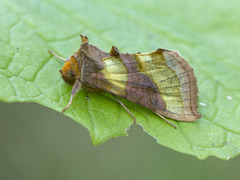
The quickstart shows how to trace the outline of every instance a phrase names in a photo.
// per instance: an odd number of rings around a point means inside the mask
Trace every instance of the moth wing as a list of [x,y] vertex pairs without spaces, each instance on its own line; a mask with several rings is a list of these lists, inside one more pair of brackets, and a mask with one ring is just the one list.
[[187,62],[175,51],[171,51],[162,49],[158,49],[157,51],[146,54],[136,54],[132,55],[128,54],[122,54],[118,57],[110,56],[103,59],[105,66],[105,68],[98,73],[92,74],[96,87],[103,90],[122,97],[146,107],[152,110],[157,114],[160,114],[173,119],[183,121],[193,121],[201,117],[197,110],[197,91],[196,78],[193,73],[193,70]]
[[166,104],[166,111],[161,111],[160,109],[155,112],[174,119],[184,121],[194,121],[200,118],[201,116],[197,110],[197,96],[198,90],[197,85],[197,81],[192,68],[185,59],[180,56],[178,52],[162,49],[158,49],[157,51],[147,54],[136,54],[136,58],[140,66],[141,71],[145,73],[149,77],[150,77],[153,83],[157,85],[159,93],[165,102]]

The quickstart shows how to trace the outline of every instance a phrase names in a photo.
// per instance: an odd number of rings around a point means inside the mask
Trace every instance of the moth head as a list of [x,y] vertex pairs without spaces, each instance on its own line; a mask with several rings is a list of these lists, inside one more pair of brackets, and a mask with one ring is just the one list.
[[62,79],[67,83],[71,85],[73,85],[75,83],[77,74],[77,62],[74,56],[70,56],[72,57],[68,58],[63,67],[60,71]]

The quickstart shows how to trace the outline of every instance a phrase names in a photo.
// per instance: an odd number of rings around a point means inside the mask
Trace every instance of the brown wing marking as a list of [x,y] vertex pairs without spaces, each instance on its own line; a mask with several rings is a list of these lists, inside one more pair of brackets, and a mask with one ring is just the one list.
[[125,98],[133,102],[137,103],[150,109],[155,110],[160,109],[164,111],[166,109],[166,105],[164,101],[159,94],[157,86],[153,83],[149,77],[139,71],[137,62],[134,60],[134,56],[127,54],[121,54],[119,58],[111,56],[103,60],[106,66],[105,69],[100,72],[91,74],[92,79],[91,83],[93,83],[96,87],[106,91]]
[[[198,91],[197,84],[197,80],[195,76],[192,68],[185,59],[184,59],[180,56],[178,52],[174,51],[164,51],[164,53],[163,53],[165,58],[168,59],[167,64],[179,74],[180,74],[182,75],[178,75],[180,81],[181,87],[181,92],[182,96],[185,101],[183,103],[184,111],[186,119],[182,119],[185,121],[193,121],[199,119],[201,116],[197,109],[198,108],[197,103],[197,95]],[[178,66],[173,66],[173,64],[178,64],[181,66],[184,73],[181,74],[182,73],[177,72],[177,67]],[[189,93],[184,93],[184,92],[188,92]],[[178,68],[178,69],[182,69],[181,68]]]
[[[107,79],[103,76],[99,76],[98,79],[98,83],[95,85],[99,88],[104,90],[105,91],[118,95],[131,101],[137,103],[150,109],[155,111],[159,109],[160,109],[165,112],[166,108],[166,104],[165,103],[159,94],[157,90],[157,88],[152,82],[148,80],[148,77],[144,74],[138,73],[134,73],[136,74],[132,74],[132,77],[129,77],[128,81],[123,81],[115,79]],[[115,92],[121,92],[122,90],[123,89],[115,84],[125,84],[123,83],[127,83],[125,90],[124,88],[125,94],[123,95]],[[110,91],[108,87],[112,87]],[[138,80],[141,83],[137,83]]]

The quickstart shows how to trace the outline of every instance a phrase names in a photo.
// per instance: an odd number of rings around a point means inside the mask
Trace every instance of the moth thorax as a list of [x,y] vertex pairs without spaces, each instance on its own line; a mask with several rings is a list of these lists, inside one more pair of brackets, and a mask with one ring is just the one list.
[[76,76],[78,75],[78,68],[76,59],[72,56],[68,59],[70,60],[66,62],[63,67],[61,71],[60,69],[61,76],[64,81],[69,84],[72,85],[74,84],[76,80]]

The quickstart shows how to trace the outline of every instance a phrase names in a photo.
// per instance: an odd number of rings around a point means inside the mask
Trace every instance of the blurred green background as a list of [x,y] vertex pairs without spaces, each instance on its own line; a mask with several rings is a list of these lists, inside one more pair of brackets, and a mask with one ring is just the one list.
[[154,139],[145,133],[140,126],[137,125],[130,128],[128,137],[122,137],[114,138],[100,145],[96,146],[92,145],[88,131],[76,122],[57,112],[34,103],[0,103],[0,180],[53,180],[106,179],[152,179],[192,179],[196,180],[205,179],[229,179],[240,179],[239,165],[240,163],[240,156],[236,157],[227,161],[220,160],[214,157],[210,157],[205,160],[199,160],[192,156],[179,153],[164,147],[156,143]]

